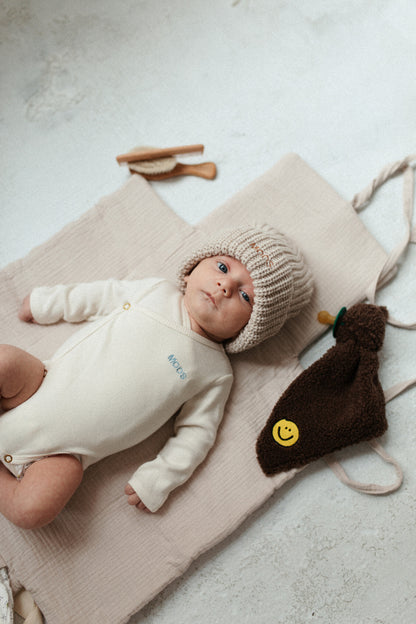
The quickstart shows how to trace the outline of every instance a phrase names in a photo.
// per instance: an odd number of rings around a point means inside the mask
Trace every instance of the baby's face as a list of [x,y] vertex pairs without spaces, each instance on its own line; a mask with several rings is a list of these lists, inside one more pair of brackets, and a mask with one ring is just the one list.
[[250,317],[254,301],[254,287],[249,273],[244,265],[233,257],[227,256],[214,256],[201,261],[185,279],[186,287],[184,302],[190,318],[192,330],[216,342],[220,342],[235,337],[246,324]]

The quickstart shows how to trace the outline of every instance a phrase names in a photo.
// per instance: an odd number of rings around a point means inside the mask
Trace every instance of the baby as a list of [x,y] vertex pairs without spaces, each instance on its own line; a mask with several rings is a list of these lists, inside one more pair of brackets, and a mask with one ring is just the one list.
[[108,281],[37,288],[24,300],[19,315],[22,321],[49,324],[63,320],[76,323],[89,319],[48,361],[42,362],[28,353],[8,345],[0,345],[0,391],[3,413],[0,417],[0,512],[20,528],[38,528],[51,522],[64,507],[80,484],[84,469],[103,458],[137,444],[151,435],[176,413],[174,433],[154,459],[143,464],[134,472],[125,488],[128,503],[153,513],[161,507],[172,490],[186,481],[208,453],[214,442],[233,380],[232,369],[226,353],[237,353],[250,348],[278,332],[286,320],[296,315],[310,299],[312,291],[311,275],[299,252],[286,237],[267,226],[246,226],[224,232],[186,260],[179,272],[179,288],[161,277],[133,281]]

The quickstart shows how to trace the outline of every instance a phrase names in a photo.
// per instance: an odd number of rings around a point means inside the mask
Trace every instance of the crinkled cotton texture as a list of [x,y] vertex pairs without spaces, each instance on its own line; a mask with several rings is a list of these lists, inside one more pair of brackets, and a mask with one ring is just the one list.
[[254,303],[251,317],[237,337],[225,343],[225,348],[228,353],[237,353],[252,348],[267,338],[277,334],[287,320],[297,315],[310,300],[313,292],[313,282],[312,275],[300,251],[288,237],[267,225],[248,225],[237,228],[227,229],[186,258],[178,273],[179,286],[184,293],[186,289],[185,278],[202,259],[219,255],[227,255],[235,258],[245,265],[251,276],[254,287]]

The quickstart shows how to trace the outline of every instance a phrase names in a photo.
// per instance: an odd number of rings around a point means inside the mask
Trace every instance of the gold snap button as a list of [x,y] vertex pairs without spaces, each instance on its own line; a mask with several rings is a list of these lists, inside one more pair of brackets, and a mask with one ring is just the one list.
[[129,310],[131,306],[132,305],[128,302],[123,305],[124,310]]
[[4,461],[8,463],[11,463],[13,461],[13,457],[11,455],[7,454],[4,457]]

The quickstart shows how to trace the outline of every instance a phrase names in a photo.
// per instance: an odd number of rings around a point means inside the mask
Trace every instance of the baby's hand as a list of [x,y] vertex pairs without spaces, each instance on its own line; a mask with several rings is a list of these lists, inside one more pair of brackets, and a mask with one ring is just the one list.
[[127,501],[129,505],[136,506],[140,509],[142,510],[150,513],[150,510],[146,507],[137,494],[130,484],[126,484],[124,491],[127,496],[128,496],[128,500]]
[[26,322],[34,322],[34,321],[30,306],[30,295],[29,293],[24,299],[18,314],[19,319]]

